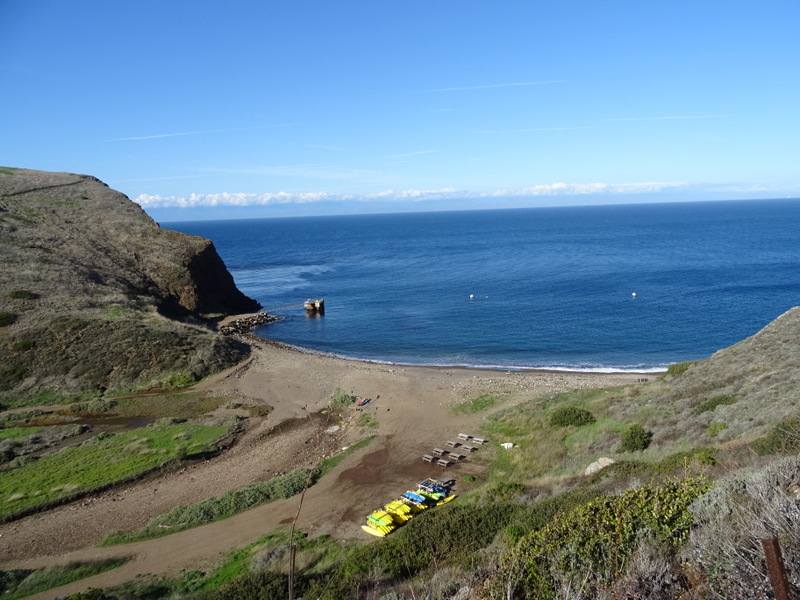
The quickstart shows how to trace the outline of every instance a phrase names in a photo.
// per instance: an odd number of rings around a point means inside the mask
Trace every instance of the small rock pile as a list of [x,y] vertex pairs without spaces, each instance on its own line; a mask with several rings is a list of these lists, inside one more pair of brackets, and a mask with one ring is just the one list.
[[257,326],[273,322],[281,318],[264,313],[258,313],[237,319],[219,328],[220,333],[227,335],[239,335],[248,333]]

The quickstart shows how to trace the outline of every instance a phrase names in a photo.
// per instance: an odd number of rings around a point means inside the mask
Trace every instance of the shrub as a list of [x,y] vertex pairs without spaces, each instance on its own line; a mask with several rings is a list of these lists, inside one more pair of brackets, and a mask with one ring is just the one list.
[[259,405],[247,405],[246,408],[249,412],[251,416],[256,417],[267,416],[272,412],[273,408],[272,406],[265,404],[261,404]]
[[726,394],[716,396],[699,404],[693,408],[692,413],[693,415],[697,415],[714,410],[717,406],[730,405],[736,402],[737,400],[734,396]]
[[10,298],[14,299],[31,300],[35,300],[39,298],[39,294],[34,293],[26,290],[14,290],[8,293]]
[[633,424],[624,432],[621,441],[621,447],[622,451],[642,451],[649,447],[652,438],[652,434],[648,432],[639,424]]
[[684,373],[692,366],[699,361],[685,361],[687,362],[676,363],[669,365],[667,369],[667,375],[676,376],[680,375]]
[[6,311],[0,311],[0,327],[8,326],[14,323],[17,319],[17,315],[13,313]]
[[33,341],[27,338],[23,338],[16,341],[12,344],[11,349],[15,352],[24,352],[31,349],[35,345]]
[[334,408],[344,408],[350,406],[355,400],[354,396],[350,395],[340,388],[337,388],[334,393],[329,403],[329,407]]
[[588,425],[594,423],[596,420],[592,413],[584,409],[570,406],[559,408],[552,413],[550,421],[551,425],[560,427]]
[[711,487],[704,478],[689,477],[681,479],[670,479],[660,484],[651,483],[628,491],[619,496],[607,495],[589,501],[549,522],[546,526],[522,538],[519,544],[504,557],[497,572],[488,583],[487,590],[494,597],[553,599],[563,597],[558,594],[559,585],[568,585],[574,590],[596,589],[611,583],[626,571],[633,553],[647,539],[669,550],[676,549],[687,539],[694,517],[687,507]]
[[186,388],[196,383],[197,379],[193,373],[184,372],[170,374],[163,381],[163,385],[164,389],[171,390]]
[[791,453],[800,450],[800,417],[796,416],[792,417],[787,417],[777,424],[763,437],[755,441],[752,447],[757,454],[762,455],[781,453]]
[[734,598],[738,600],[753,600],[773,597],[760,539],[778,538],[782,547],[782,554],[790,584],[795,590],[800,582],[800,538],[796,535],[800,524],[800,506],[794,496],[789,493],[800,480],[800,459],[793,457],[779,459],[765,466],[738,472],[717,483],[716,487],[692,504],[691,509],[695,516],[695,527],[682,556],[698,584],[695,598]]
[[721,422],[717,422],[711,424],[707,429],[707,434],[713,437],[722,431],[728,428],[727,424]]

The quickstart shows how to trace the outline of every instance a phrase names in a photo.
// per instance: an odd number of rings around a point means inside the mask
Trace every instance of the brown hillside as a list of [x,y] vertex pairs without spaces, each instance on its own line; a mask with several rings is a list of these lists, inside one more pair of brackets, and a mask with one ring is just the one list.
[[139,206],[92,176],[3,168],[0,172],[0,396],[12,401],[40,396],[118,391],[156,386],[166,381],[196,379],[240,359],[243,352],[217,336],[202,318],[204,314],[252,312],[260,308],[257,302],[241,294],[210,240],[162,229]]

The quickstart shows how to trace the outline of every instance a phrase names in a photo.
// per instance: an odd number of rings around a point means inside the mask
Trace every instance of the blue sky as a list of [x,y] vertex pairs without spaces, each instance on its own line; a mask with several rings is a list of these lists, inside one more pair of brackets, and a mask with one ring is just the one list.
[[41,0],[0,0],[0,165],[94,174],[162,220],[591,203],[800,196],[800,37],[800,2],[794,0],[727,1],[500,1],[308,2]]

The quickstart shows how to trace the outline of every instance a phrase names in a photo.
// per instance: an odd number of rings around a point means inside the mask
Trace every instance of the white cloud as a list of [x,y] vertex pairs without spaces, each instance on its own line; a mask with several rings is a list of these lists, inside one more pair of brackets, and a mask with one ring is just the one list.
[[239,206],[261,206],[279,204],[303,204],[316,202],[355,201],[366,202],[421,201],[446,199],[542,196],[609,194],[614,195],[654,193],[683,188],[688,184],[681,183],[659,182],[617,184],[601,183],[577,184],[573,183],[558,182],[515,189],[501,189],[489,191],[475,192],[446,188],[435,190],[423,190],[413,189],[396,191],[390,190],[367,194],[334,194],[323,192],[291,193],[285,192],[263,193],[259,194],[244,193],[191,194],[187,196],[167,196],[143,194],[134,200],[144,208]]

